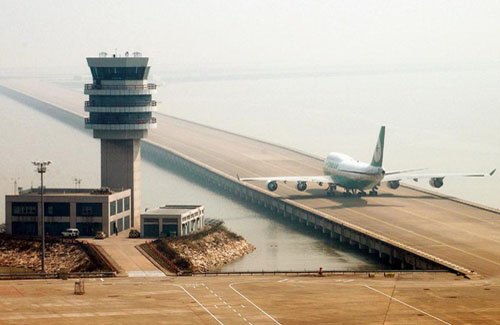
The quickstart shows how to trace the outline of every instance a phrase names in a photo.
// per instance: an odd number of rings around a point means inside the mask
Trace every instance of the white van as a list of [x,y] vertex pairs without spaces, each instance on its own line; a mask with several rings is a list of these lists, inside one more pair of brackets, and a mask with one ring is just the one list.
[[61,233],[63,237],[70,238],[78,238],[79,236],[79,230],[75,228],[69,228],[67,229]]

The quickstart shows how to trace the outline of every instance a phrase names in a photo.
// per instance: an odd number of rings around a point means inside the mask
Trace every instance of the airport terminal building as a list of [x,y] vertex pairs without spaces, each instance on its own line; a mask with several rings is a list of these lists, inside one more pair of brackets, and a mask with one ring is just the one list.
[[[45,232],[50,236],[60,236],[62,231],[68,228],[78,228],[81,236],[94,236],[97,231],[102,231],[108,236],[116,231],[120,232],[131,228],[131,190],[111,190],[107,188],[95,189],[70,189],[60,188],[56,189],[44,188],[44,195]],[[42,231],[40,188],[23,190],[18,195],[6,195],[6,233],[16,235],[40,236]]]

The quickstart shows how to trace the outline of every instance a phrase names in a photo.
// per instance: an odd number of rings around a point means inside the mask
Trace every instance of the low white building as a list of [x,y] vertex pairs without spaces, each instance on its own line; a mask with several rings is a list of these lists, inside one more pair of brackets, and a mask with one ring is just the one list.
[[147,211],[141,214],[141,233],[142,237],[150,238],[183,236],[201,229],[204,225],[204,206],[200,205],[165,205],[165,206],[155,209]]
[[[94,189],[50,188],[44,188],[44,195],[45,232],[52,236],[60,236],[62,231],[68,228],[78,228],[81,236],[94,236],[97,231],[102,231],[108,236],[112,234],[126,230],[131,227],[131,189],[121,190],[115,190],[106,188]],[[21,193],[14,195],[5,195],[6,233],[20,235],[41,236],[42,231],[40,189],[36,188],[19,191]]]

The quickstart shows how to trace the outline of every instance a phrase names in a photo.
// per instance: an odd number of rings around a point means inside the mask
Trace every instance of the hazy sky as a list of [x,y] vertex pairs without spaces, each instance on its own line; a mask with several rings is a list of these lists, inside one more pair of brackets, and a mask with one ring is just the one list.
[[156,66],[178,67],[217,66],[285,66],[397,64],[433,63],[498,64],[500,60],[500,1],[419,0],[415,1],[345,1],[262,1],[240,0],[216,1],[159,0],[155,1],[53,0],[35,1],[1,0],[0,23],[0,68],[62,66],[85,67],[84,57],[95,55],[104,50],[109,53],[139,50],[153,59]]

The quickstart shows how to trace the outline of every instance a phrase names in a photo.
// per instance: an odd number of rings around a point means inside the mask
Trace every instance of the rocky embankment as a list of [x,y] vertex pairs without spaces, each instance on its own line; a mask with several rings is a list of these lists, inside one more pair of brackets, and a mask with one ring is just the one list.
[[[56,273],[62,268],[66,268],[71,272],[79,272],[92,271],[96,267],[84,250],[75,243],[46,242],[46,250],[45,267],[47,273]],[[7,238],[0,238],[0,266],[4,267],[21,268],[31,270],[35,272],[39,272],[41,267],[41,243],[37,241]]]
[[[186,271],[186,267],[192,269],[187,271],[202,272],[213,271],[255,250],[254,246],[246,241],[243,237],[237,235],[228,230],[221,224],[214,226],[209,226],[200,232],[192,235],[178,238],[159,240],[156,244],[159,251],[166,252],[174,251],[176,256],[175,261],[186,260],[181,263],[175,263],[184,265],[180,269]],[[172,252],[170,255],[170,261],[174,260]]]

